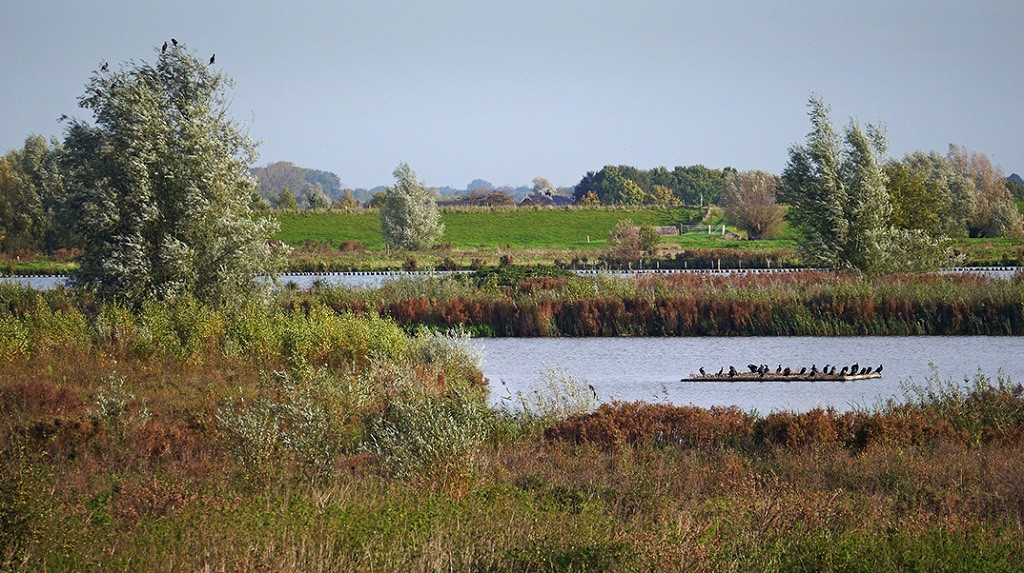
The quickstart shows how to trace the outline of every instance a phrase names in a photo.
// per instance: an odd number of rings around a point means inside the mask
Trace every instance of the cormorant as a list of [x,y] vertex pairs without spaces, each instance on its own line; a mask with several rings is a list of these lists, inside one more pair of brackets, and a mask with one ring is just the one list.
[[700,366],[699,371],[702,377],[707,377],[707,374],[704,368]]
[[855,363],[850,369],[850,374],[853,375],[859,372],[860,366],[859,368],[859,363]]
[[782,368],[781,364],[780,364],[777,369],[775,373],[778,374],[782,372]]
[[724,371],[724,367],[722,367],[718,373],[717,372],[716,376],[720,377],[723,375]]
[[831,371],[831,375],[835,375],[836,373],[837,368],[836,366],[832,366]]
[[730,365],[729,370],[729,377],[734,377],[738,374],[734,366]]
[[876,370],[875,371],[875,372],[880,374],[882,371],[883,367],[884,366],[880,364]]
[[598,395],[593,385],[589,384],[588,385],[588,386],[592,393],[594,399],[598,401]]
[[861,369],[860,374],[863,375],[870,373],[871,368],[869,367],[865,367]]
[[807,372],[807,368],[803,366],[799,372],[799,375],[802,376]]
[[213,65],[215,62],[215,54],[213,54],[210,59],[209,61],[209,65]]
[[175,38],[171,38],[171,41],[172,43],[175,47],[178,46],[178,42]]
[[168,45],[169,44],[165,41],[162,46],[161,51],[163,53],[165,53],[167,49]]
[[816,364],[812,364],[812,367],[810,371],[810,376],[813,378],[817,376],[819,372],[816,366]]
[[846,375],[848,371],[848,367],[844,366],[840,372],[839,376],[844,376]]
[[828,375],[831,364],[830,366],[830,364],[827,364],[823,367],[822,372]]
[[786,376],[790,376],[791,372],[791,369],[788,367],[786,367],[783,372],[783,375]]
[[751,373],[755,373],[758,371],[758,367],[756,365],[752,364],[748,364],[748,367]]

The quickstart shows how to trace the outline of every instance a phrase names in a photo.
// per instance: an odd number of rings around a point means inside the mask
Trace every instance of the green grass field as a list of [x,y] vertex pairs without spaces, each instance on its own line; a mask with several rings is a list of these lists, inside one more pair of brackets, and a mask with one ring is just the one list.
[[[636,210],[578,209],[559,210],[537,209],[455,210],[442,212],[442,221],[445,225],[445,234],[441,241],[461,248],[499,247],[510,245],[515,248],[526,247],[594,248],[604,245],[609,232],[619,220],[629,219],[638,224],[663,225],[676,225],[693,221],[701,216],[698,210],[682,208],[663,209],[648,208]],[[335,246],[347,241],[358,241],[368,248],[382,248],[384,244],[377,210],[353,213],[325,212],[317,213],[299,213],[283,212],[275,214],[282,227],[276,237],[294,246],[309,241],[330,243]]]

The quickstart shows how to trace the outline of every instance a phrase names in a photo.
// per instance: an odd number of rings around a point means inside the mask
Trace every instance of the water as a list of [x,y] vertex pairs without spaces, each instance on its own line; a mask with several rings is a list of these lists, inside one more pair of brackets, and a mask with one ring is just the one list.
[[[476,340],[484,349],[484,375],[491,380],[491,402],[498,405],[503,398],[536,385],[544,368],[560,368],[594,386],[602,401],[616,400],[657,402],[708,407],[733,405],[763,413],[778,410],[806,411],[815,407],[832,406],[841,410],[872,406],[891,397],[902,397],[901,382],[925,383],[932,371],[928,363],[933,362],[943,378],[961,382],[980,371],[993,378],[1001,372],[1016,382],[1024,382],[1024,337],[753,337],[689,338],[500,338]],[[713,373],[732,364],[744,371],[748,363],[790,366],[851,365],[856,362],[872,368],[884,363],[883,378],[851,382],[679,382],[702,366]]]
[[[294,274],[287,274],[280,277],[281,284],[291,284],[300,289],[308,289],[317,284],[355,288],[378,288],[385,283],[406,278],[440,276],[471,272],[469,271],[429,271],[407,272],[389,272],[316,273]],[[583,276],[603,275],[622,277],[633,277],[643,274],[663,274],[692,273],[717,275],[779,273],[797,272],[806,269],[761,269],[743,270],[729,269],[720,271],[708,270],[654,270],[632,271],[575,271]],[[45,276],[0,276],[0,281],[25,285],[37,290],[51,290],[67,282],[67,277],[55,275]],[[943,274],[964,272],[969,273],[978,273],[997,278],[1012,278],[1018,267],[981,267],[957,269],[942,272]]]

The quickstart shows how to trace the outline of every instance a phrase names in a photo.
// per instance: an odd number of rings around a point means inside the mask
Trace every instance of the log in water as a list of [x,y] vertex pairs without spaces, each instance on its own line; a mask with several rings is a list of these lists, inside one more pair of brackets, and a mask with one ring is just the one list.
[[786,375],[773,373],[768,373],[763,376],[750,372],[745,373],[738,373],[731,377],[727,374],[719,375],[710,374],[703,376],[698,375],[680,379],[681,382],[801,382],[843,382],[881,378],[883,374],[877,373],[850,375],[827,375],[819,374],[812,376],[808,374],[801,375],[797,374]]

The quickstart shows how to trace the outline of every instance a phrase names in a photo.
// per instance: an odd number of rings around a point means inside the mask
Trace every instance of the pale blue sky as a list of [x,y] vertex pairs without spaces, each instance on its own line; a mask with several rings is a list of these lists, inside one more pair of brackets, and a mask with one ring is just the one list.
[[533,1],[199,2],[188,0],[152,2],[0,0],[0,152],[19,146],[28,134],[60,135],[59,115],[84,115],[75,105],[90,71],[102,62],[154,58],[154,49],[172,35],[203,56],[216,52],[217,65],[236,80],[232,113],[249,124],[253,136],[262,140],[260,164],[281,159],[338,173],[344,183],[355,188],[389,183],[394,165],[405,160],[431,185],[463,186],[477,176],[499,184],[522,184],[543,175],[560,185],[574,185],[585,172],[611,163],[646,167],[696,164],[781,171],[791,144],[802,141],[809,128],[805,113],[807,96],[814,91],[831,103],[837,124],[853,116],[863,122],[885,121],[896,157],[916,149],[944,150],[951,141],[987,153],[1008,172],[1024,172],[1024,40],[1024,2],[894,1],[845,2]]

